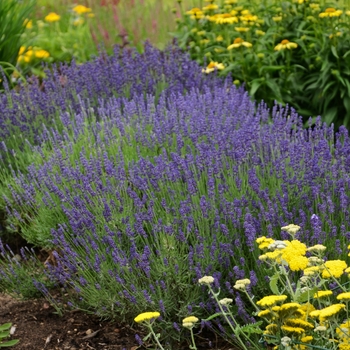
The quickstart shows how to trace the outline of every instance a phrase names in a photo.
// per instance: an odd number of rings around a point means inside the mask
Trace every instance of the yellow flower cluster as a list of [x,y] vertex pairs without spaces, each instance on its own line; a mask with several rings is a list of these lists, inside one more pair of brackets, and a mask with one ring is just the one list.
[[31,62],[34,58],[40,59],[44,59],[50,57],[50,55],[48,51],[39,48],[33,47],[35,48],[30,47],[26,48],[25,46],[22,46],[19,51],[18,55],[18,59],[17,59],[19,63],[27,63]]
[[137,323],[141,323],[146,321],[150,321],[159,317],[160,317],[160,313],[158,312],[144,312],[135,317],[134,321]]
[[345,261],[339,260],[329,260],[324,263],[324,267],[325,267],[322,272],[322,277],[325,278],[332,278],[330,277],[338,278],[343,274],[345,269],[347,268],[347,265]]
[[194,327],[195,323],[196,323],[200,320],[197,317],[193,316],[189,316],[185,318],[184,318],[182,322],[182,324],[184,328],[192,329]]
[[[298,271],[303,270],[308,267],[309,262],[308,258],[305,256],[307,249],[306,245],[297,240],[287,241],[275,241],[272,239],[264,236],[257,239],[256,241],[259,245],[259,249],[265,250],[266,248],[271,249],[275,249],[271,252],[267,252],[259,257],[260,260],[271,260],[280,263],[284,262],[288,264],[289,268],[293,271]],[[295,231],[295,227],[285,227],[281,229]]]
[[334,304],[320,310],[315,310],[311,312],[310,313],[310,317],[317,318],[321,321],[319,322],[323,322],[327,320],[340,312],[345,309],[345,305],[343,304]]
[[295,302],[286,303],[280,306],[276,305],[278,303],[286,300],[287,296],[283,295],[279,296],[274,295],[265,297],[257,302],[256,304],[266,309],[259,312],[258,316],[265,319],[270,324],[265,328],[264,334],[269,335],[277,335],[279,328],[287,336],[289,335],[300,338],[305,332],[314,328],[313,324],[307,321],[307,314],[311,311],[315,310],[311,304],[307,304],[301,305]]
[[259,300],[256,304],[264,308],[268,308],[273,306],[280,302],[286,301],[287,297],[286,295],[269,295],[271,296],[266,296]]

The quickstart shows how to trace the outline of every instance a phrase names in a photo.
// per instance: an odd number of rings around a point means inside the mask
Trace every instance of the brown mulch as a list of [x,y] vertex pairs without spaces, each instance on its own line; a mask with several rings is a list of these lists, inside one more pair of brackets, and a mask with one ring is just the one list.
[[[89,315],[77,310],[67,311],[62,317],[56,314],[54,308],[48,304],[45,299],[38,299],[26,301],[22,301],[0,293],[0,325],[11,322],[15,328],[14,334],[7,340],[14,339],[19,339],[20,343],[8,349],[21,350],[76,350],[80,349],[89,350],[127,350],[146,349],[146,347],[139,347],[135,339],[136,330],[126,326],[106,321],[101,321],[97,316]],[[212,335],[212,347],[208,347],[208,341],[202,340],[198,346],[198,350],[234,350],[231,346],[221,341]],[[184,347],[182,345],[178,350],[189,349],[188,345]],[[150,346],[151,350],[156,347]]]
[[135,332],[127,327],[108,322],[101,322],[98,317],[85,314],[80,311],[67,312],[61,317],[53,312],[56,310],[48,304],[44,299],[40,299],[25,301],[21,301],[0,293],[0,325],[9,322],[16,328],[12,338],[21,340],[18,344],[10,349],[19,350],[61,350],[68,349],[72,350],[76,349],[117,350],[134,350],[138,348],[135,338]]

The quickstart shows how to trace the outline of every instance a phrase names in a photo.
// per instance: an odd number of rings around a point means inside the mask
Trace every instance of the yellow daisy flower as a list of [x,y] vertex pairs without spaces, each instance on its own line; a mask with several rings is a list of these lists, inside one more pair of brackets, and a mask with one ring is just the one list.
[[281,43],[275,46],[274,50],[277,51],[288,49],[294,49],[298,47],[298,45],[297,44],[286,39],[285,39],[281,41]]
[[44,19],[46,20],[44,21],[50,22],[54,22],[59,21],[61,17],[57,14],[54,12],[50,12]]
[[228,50],[232,50],[234,48],[238,48],[242,46],[249,48],[252,47],[252,44],[246,41],[245,41],[241,38],[236,38],[234,41],[234,43],[228,46],[227,49]]
[[72,9],[72,10],[78,14],[80,15],[81,14],[88,13],[92,11],[92,9],[87,7],[83,5],[78,5],[76,6]]

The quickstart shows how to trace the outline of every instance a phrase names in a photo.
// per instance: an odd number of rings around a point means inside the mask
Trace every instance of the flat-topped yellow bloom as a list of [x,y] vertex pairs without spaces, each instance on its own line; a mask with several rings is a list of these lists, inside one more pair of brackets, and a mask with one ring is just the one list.
[[268,248],[271,244],[275,242],[275,240],[271,238],[268,238],[264,236],[257,238],[256,241],[259,245],[258,248],[262,250]]
[[[294,49],[298,47],[298,45],[297,44],[286,39],[285,39],[281,41],[281,43],[275,46],[274,50],[277,51],[288,49]],[[296,224],[295,226],[297,226]]]
[[346,301],[350,300],[350,292],[343,292],[345,293],[340,293],[336,298],[339,300],[346,300]]
[[325,11],[320,13],[319,16],[320,18],[333,17],[339,17],[344,12],[341,10],[337,10],[334,8],[327,8]]
[[290,318],[285,321],[286,325],[293,327],[300,327],[306,329],[313,329],[314,327],[315,326],[311,323],[299,318]]
[[343,304],[334,304],[320,310],[311,311],[309,315],[311,316],[309,317],[314,317],[319,318],[320,321],[324,321],[329,318],[337,314],[341,311],[345,309],[345,305]]
[[50,12],[44,19],[46,20],[44,21],[50,22],[54,22],[59,21],[61,17],[57,14],[54,12]]
[[[284,231],[288,232],[289,234],[294,236],[300,229],[301,227],[298,225],[293,224],[289,224],[289,225],[281,227],[281,230]],[[286,44],[290,43],[289,40],[285,39],[280,43]]]
[[329,260],[324,263],[325,268],[322,272],[322,277],[325,278],[331,278],[332,276],[335,278],[339,278],[343,273],[347,266],[346,262],[342,260]]
[[160,313],[158,312],[144,312],[146,313],[142,313],[135,317],[134,321],[138,323],[140,323],[146,321],[150,321],[150,320],[158,318],[160,315]]
[[326,290],[324,291],[320,291],[316,292],[313,296],[313,298],[317,299],[325,297],[332,295],[333,295],[333,292],[330,290]]
[[236,38],[232,44],[227,47],[228,50],[232,50],[232,49],[241,47],[242,46],[249,48],[252,47],[252,44],[246,41],[245,41],[241,38]]
[[281,330],[286,333],[289,333],[299,335],[303,334],[305,331],[305,329],[300,327],[295,327],[283,325],[282,327],[281,325]]
[[286,300],[288,296],[284,295],[269,295],[271,296],[266,296],[259,300],[256,304],[264,308],[272,307],[273,306],[279,302],[282,302]]

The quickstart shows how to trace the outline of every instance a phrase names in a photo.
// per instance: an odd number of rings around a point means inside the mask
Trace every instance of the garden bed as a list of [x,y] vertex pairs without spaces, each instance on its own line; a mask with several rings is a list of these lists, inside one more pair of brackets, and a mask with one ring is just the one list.
[[[102,321],[97,317],[77,310],[68,311],[61,317],[55,313],[55,309],[47,303],[45,299],[28,300],[24,301],[16,299],[6,294],[0,294],[0,324],[11,321],[15,328],[14,339],[18,339],[21,341],[12,349],[16,350],[58,350],[69,349],[124,350],[144,349],[148,347],[140,347],[135,339],[137,331],[131,327],[119,324],[118,322]],[[198,349],[229,350],[234,350],[232,346],[223,343],[222,339],[217,339],[213,333],[205,337],[198,341]],[[210,349],[207,345],[211,339],[212,346]],[[188,349],[187,345],[178,349]]]

